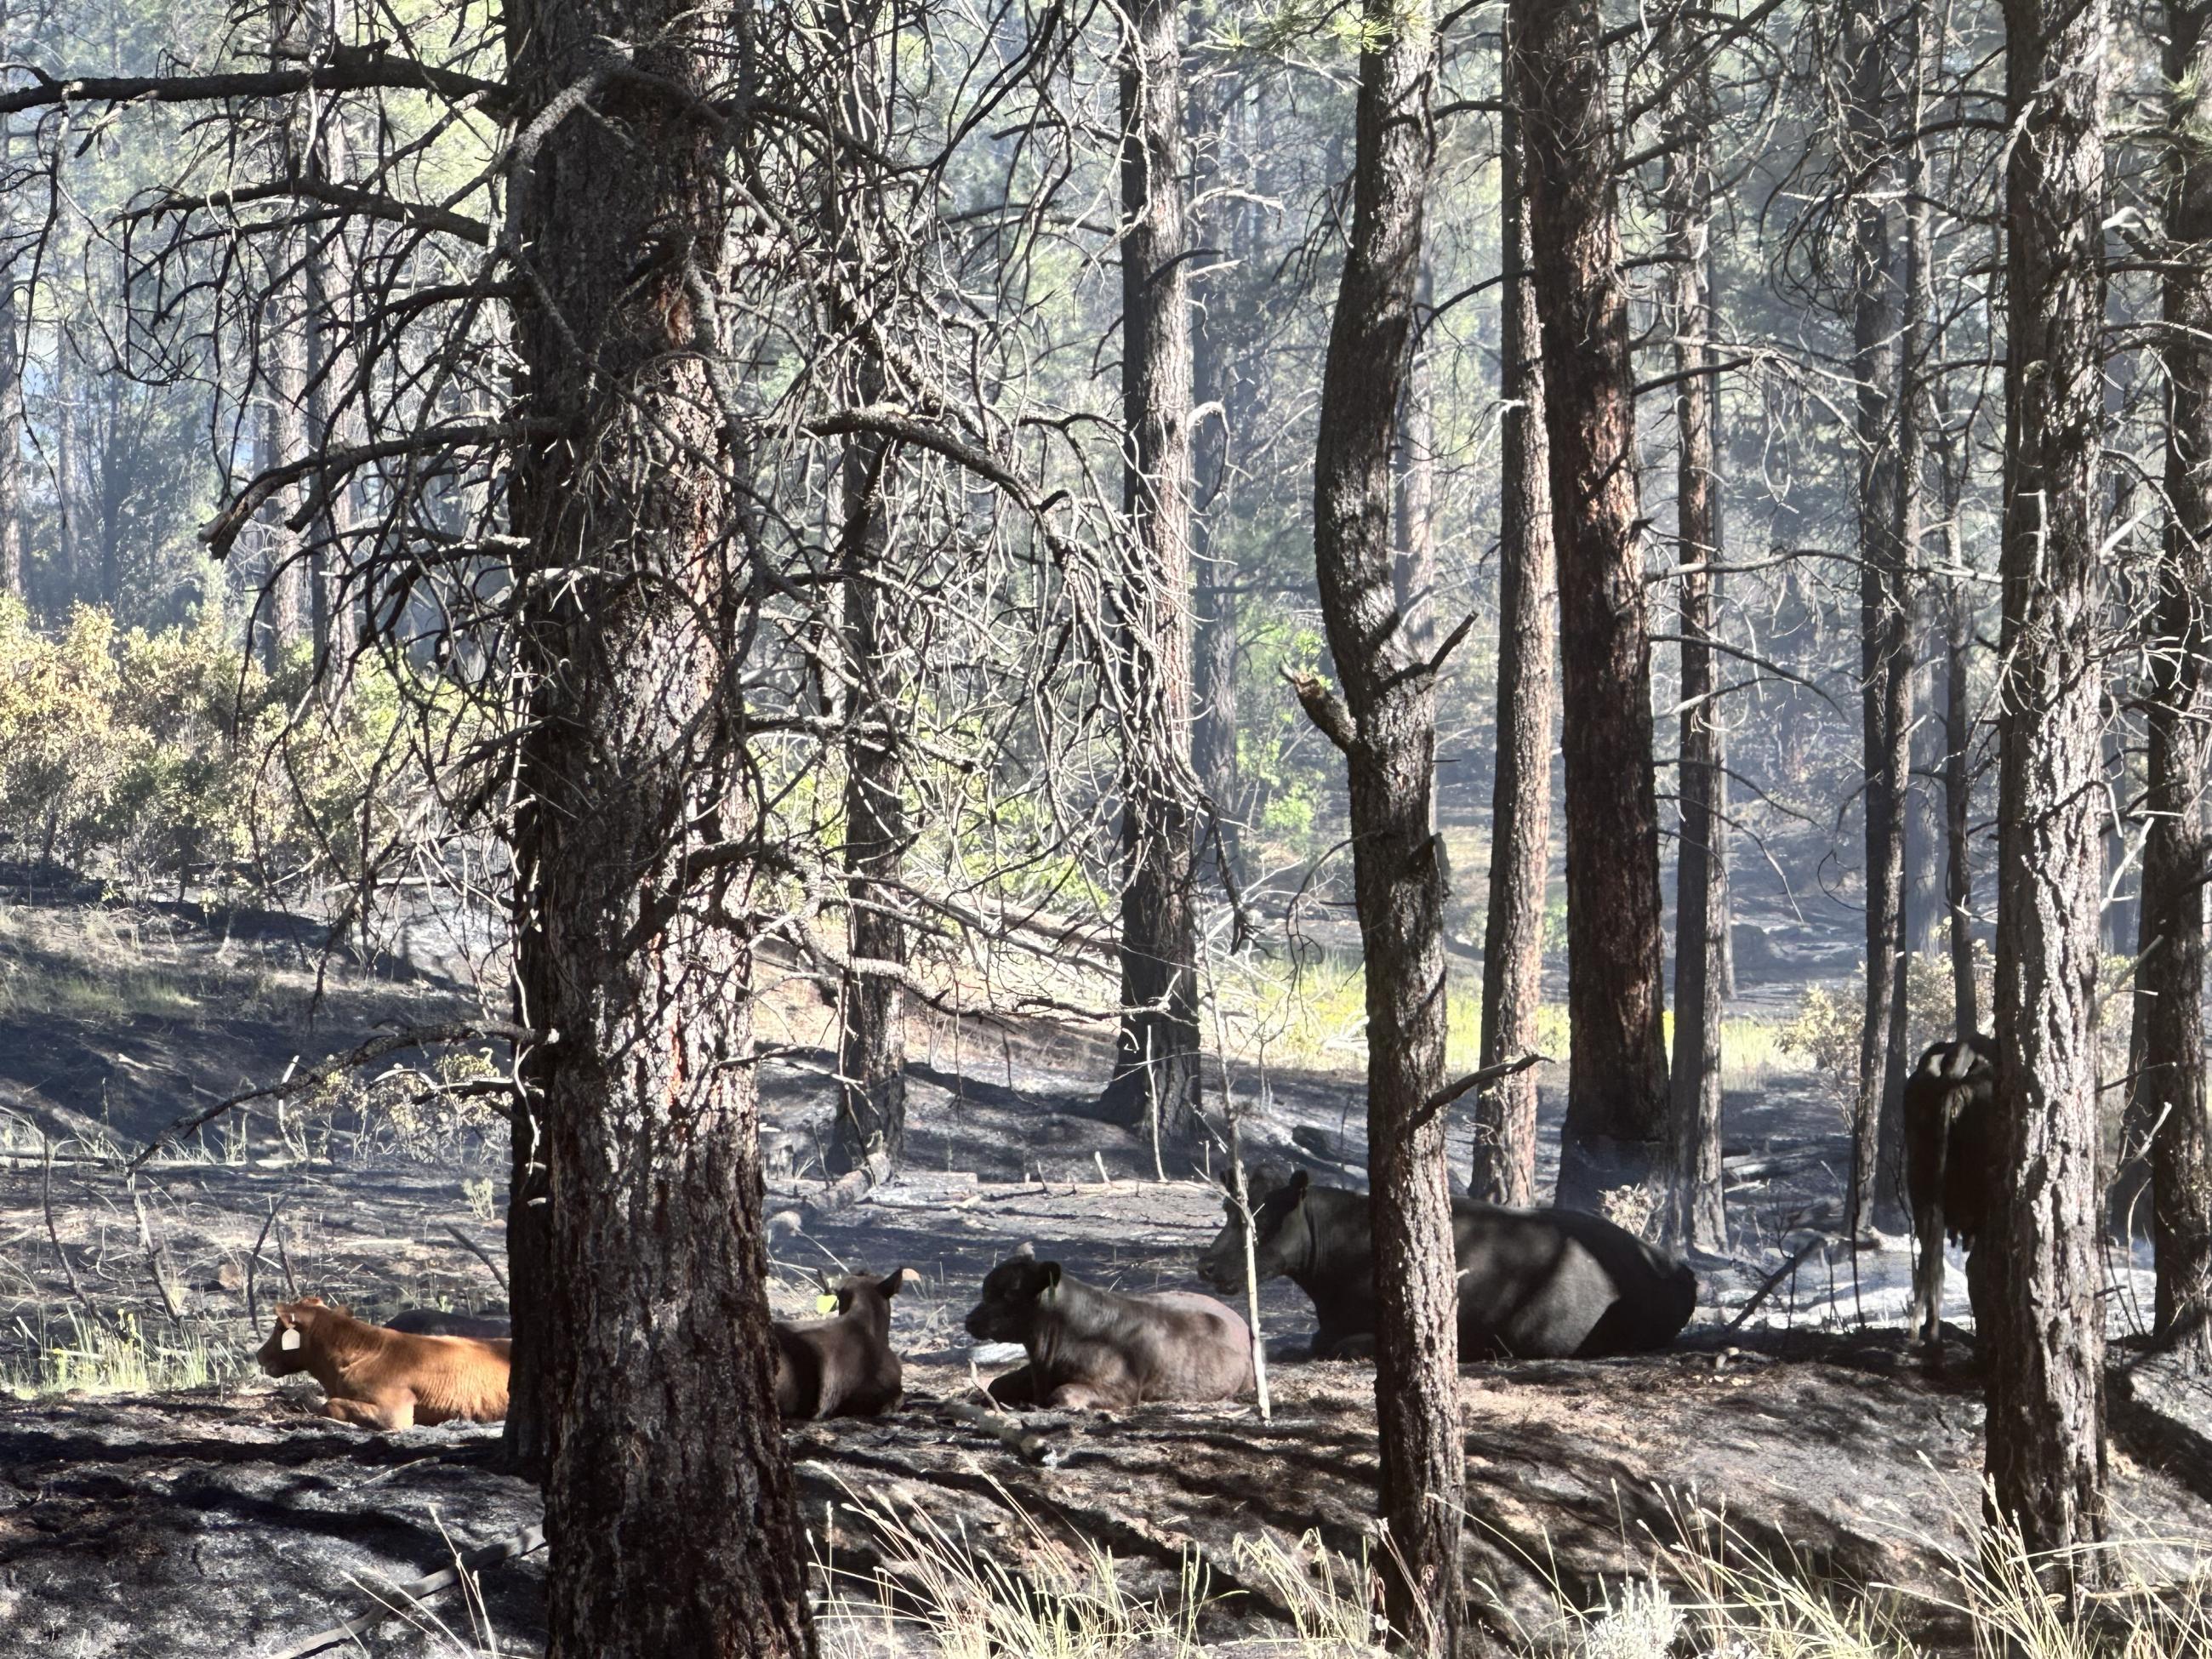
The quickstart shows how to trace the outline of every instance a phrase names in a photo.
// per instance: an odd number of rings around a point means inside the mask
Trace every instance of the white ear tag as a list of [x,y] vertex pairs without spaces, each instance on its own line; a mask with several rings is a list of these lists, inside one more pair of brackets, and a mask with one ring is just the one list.
[[280,1344],[281,1350],[288,1352],[299,1349],[302,1344],[302,1334],[297,1328],[287,1328],[283,1334]]
[[836,1315],[838,1308],[838,1297],[833,1293],[825,1293],[817,1297],[816,1303],[817,1314],[825,1316]]

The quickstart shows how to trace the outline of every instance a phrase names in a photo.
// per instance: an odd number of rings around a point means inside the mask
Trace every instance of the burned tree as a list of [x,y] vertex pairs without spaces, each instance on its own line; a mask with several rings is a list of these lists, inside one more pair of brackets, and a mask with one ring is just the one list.
[[[1499,641],[1496,702],[1498,739],[1482,991],[1480,1063],[1487,1068],[1534,1050],[1541,994],[1542,939],[1549,863],[1555,592],[1543,372],[1528,221],[1527,185],[1520,110],[1526,97],[1513,18],[1509,15],[1503,37],[1500,209],[1504,280],[1501,287],[1501,514],[1498,583]],[[1522,1207],[1535,1204],[1537,1087],[1532,1069],[1508,1074],[1478,1094],[1473,1194],[1482,1200]]]
[[[906,1114],[904,1012],[907,931],[897,882],[908,836],[902,769],[895,738],[903,692],[902,653],[890,608],[889,498],[893,482],[894,447],[878,433],[859,433],[846,440],[838,464],[841,509],[842,708],[846,722],[843,860],[847,879],[847,959],[839,986],[838,1103],[825,1161],[833,1176],[860,1172],[872,1182],[887,1180],[903,1157]],[[836,289],[831,325],[853,344],[850,399],[866,406],[882,399],[886,378],[880,352],[854,313],[870,259],[866,241],[881,222],[884,197],[866,175],[884,137],[887,54],[877,37],[883,21],[872,0],[837,0],[828,9],[836,71],[843,85],[839,112],[858,144],[830,164],[861,177],[840,177],[825,194],[825,213],[852,276]]]
[[2209,732],[2212,732],[2212,158],[2203,143],[2203,102],[2212,63],[2212,7],[2190,3],[2169,9],[2166,71],[2172,98],[2165,230],[2169,250],[2163,267],[2164,356],[2168,384],[2166,483],[2170,514],[2156,580],[2150,648],[2149,749],[2136,1006],[2142,1035],[2130,1115],[2149,1136],[2152,1231],[2156,1260],[2155,1334],[2185,1346],[2196,1366],[2212,1365],[2212,1116],[2208,1115],[2204,1033],[2206,879],[2212,875],[2212,840],[2204,825]]
[[2103,356],[2108,5],[2007,0],[2008,118],[2018,134],[2006,164],[2008,332],[2005,375],[2008,465],[2003,504],[1996,1083],[1987,1373],[1987,1471],[1994,1507],[2036,1551],[2062,1550],[2100,1539],[2104,1529],[2103,1316],[2100,1303],[2097,1018],[2103,761],[2100,749]]
[[1423,1652],[1449,1653],[1458,1618],[1463,1451],[1457,1401],[1456,1288],[1441,1094],[1446,1045],[1442,864],[1431,822],[1437,657],[1416,658],[1399,614],[1391,544],[1392,462],[1414,316],[1432,137],[1429,111],[1437,47],[1426,5],[1366,0],[1360,57],[1351,228],[1324,369],[1315,469],[1315,565],[1342,698],[1316,678],[1295,683],[1306,712],[1346,760],[1356,901],[1365,969],[1369,1158],[1373,1182],[1382,1506],[1391,1538],[1385,1605],[1402,1638]]
[[[1717,434],[1719,391],[1712,342],[1717,312],[1711,286],[1712,175],[1711,147],[1714,112],[1702,41],[1677,40],[1681,82],[1668,126],[1667,237],[1673,268],[1677,459],[1677,553],[1681,629],[1675,995],[1666,1236],[1685,1246],[1718,1251],[1727,1245],[1721,1158],[1721,1036],[1727,915],[1716,790],[1723,769],[1719,697],[1711,641],[1722,543]],[[1690,33],[1686,18],[1672,26],[1682,36]]]
[[1118,614],[1115,652],[1122,689],[1121,1018],[1107,1107],[1130,1126],[1152,1125],[1164,1139],[1186,1139],[1195,1127],[1200,1094],[1194,905],[1191,755],[1191,337],[1182,153],[1181,5],[1175,0],[1141,0],[1128,16],[1121,66],[1122,386],[1126,447],[1124,500],[1133,545],[1112,599]]
[[1663,1035],[1662,947],[1657,811],[1653,769],[1650,637],[1638,488],[1627,293],[1622,275],[1616,179],[1620,149],[1601,9],[1590,0],[1523,0],[1516,10],[1534,279],[1543,335],[1544,392],[1560,610],[1569,936],[1570,1085],[1559,1182],[1562,1201],[1588,1203],[1601,1188],[1645,1178],[1664,1143],[1669,1101]]

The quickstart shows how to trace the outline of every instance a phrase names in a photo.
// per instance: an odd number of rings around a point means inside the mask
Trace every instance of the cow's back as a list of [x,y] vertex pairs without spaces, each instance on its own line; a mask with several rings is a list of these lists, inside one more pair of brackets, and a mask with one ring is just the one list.
[[1459,1266],[1462,1357],[1586,1358],[1657,1348],[1674,1340],[1695,1310],[1696,1281],[1692,1271],[1601,1217],[1568,1209],[1521,1211],[1461,1200],[1454,1207]]

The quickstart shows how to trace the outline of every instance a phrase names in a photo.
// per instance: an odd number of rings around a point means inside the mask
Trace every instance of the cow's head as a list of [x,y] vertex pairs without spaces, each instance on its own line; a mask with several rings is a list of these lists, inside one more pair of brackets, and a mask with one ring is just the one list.
[[[1247,1193],[1254,1224],[1254,1262],[1261,1281],[1304,1270],[1311,1261],[1315,1235],[1304,1210],[1310,1189],[1307,1172],[1262,1167],[1247,1172]],[[1209,1285],[1225,1292],[1238,1292],[1245,1289],[1244,1229],[1231,1175],[1224,1175],[1225,1224],[1199,1257],[1198,1272]]]
[[276,1307],[275,1326],[256,1356],[264,1372],[272,1377],[296,1374],[307,1368],[310,1334],[318,1315],[326,1310],[320,1297],[309,1297]]
[[890,1319],[889,1300],[908,1283],[919,1282],[920,1275],[915,1269],[902,1266],[881,1277],[866,1273],[847,1274],[833,1281],[825,1275],[817,1275],[823,1291],[816,1310],[823,1316],[844,1317],[858,1310],[882,1329],[887,1331]]
[[978,1340],[1024,1342],[1033,1330],[1040,1311],[1049,1308],[1060,1291],[1062,1277],[1060,1263],[1036,1261],[1032,1247],[1027,1244],[992,1270],[983,1282],[979,1302],[965,1318],[965,1328]]

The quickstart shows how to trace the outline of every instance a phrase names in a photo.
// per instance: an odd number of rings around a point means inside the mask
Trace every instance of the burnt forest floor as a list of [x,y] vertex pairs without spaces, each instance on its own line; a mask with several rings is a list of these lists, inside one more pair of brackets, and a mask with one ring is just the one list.
[[[483,1566],[469,1589],[407,1602],[392,1590],[533,1524],[536,1493],[495,1468],[495,1431],[461,1426],[364,1435],[314,1416],[315,1388],[249,1374],[258,1323],[277,1293],[316,1292],[371,1316],[421,1305],[496,1312],[506,1158],[485,1125],[367,1131],[359,1119],[252,1120],[123,1176],[114,1157],[188,1109],[388,1025],[465,1009],[462,971],[371,963],[332,970],[277,920],[89,908],[64,895],[0,909],[0,1656],[273,1654],[382,1601],[397,1608],[341,1650],[385,1654],[526,1653],[542,1638],[543,1551]],[[1002,1356],[970,1351],[959,1324],[984,1271],[1024,1241],[1083,1276],[1123,1289],[1198,1288],[1192,1260],[1222,1218],[1202,1155],[1156,1176],[1152,1148],[1097,1112],[1107,1051],[1096,1034],[1026,1023],[926,1021],[913,1038],[908,1163],[899,1180],[841,1208],[814,1168],[830,1104],[815,1010],[793,1006],[794,1052],[764,1072],[763,1125],[780,1310],[804,1312],[817,1269],[917,1267],[924,1283],[895,1304],[908,1401],[893,1418],[797,1427],[791,1438],[839,1653],[1006,1650],[1024,1644],[1000,1626],[972,1643],[944,1610],[999,1569],[1029,1586],[1079,1586],[1102,1652],[1156,1651],[1164,1632],[1216,1651],[1326,1650],[1357,1636],[1376,1480],[1371,1369],[1301,1361],[1310,1310],[1285,1283],[1262,1297],[1275,1407],[1035,1416],[1043,1462],[1018,1455],[958,1412]],[[1832,1098],[1784,1054],[1735,1079],[1727,1099],[1734,1252],[1702,1261],[1698,1320],[1676,1352],[1632,1359],[1466,1366],[1470,1571],[1485,1631],[1506,1644],[1556,1639],[1561,1608],[1607,1602],[1653,1571],[1680,1597],[1699,1547],[1789,1560],[1808,1579],[1878,1592],[1928,1647],[1970,1651],[1954,1571],[1978,1502],[1981,1405],[1968,1334],[1940,1367],[1902,1351],[1903,1241],[1856,1252],[1829,1237],[1846,1146]],[[2189,1577],[2212,1529],[2212,1397],[2118,1346],[2111,1389],[2115,1528],[2142,1571]],[[1331,1180],[1361,1178],[1364,1106],[1349,1071],[1280,1066],[1231,1076],[1247,1100],[1246,1156],[1293,1160]],[[1776,1019],[1836,953],[1747,970],[1742,1008]],[[1562,1075],[1544,1069],[1545,1165],[1554,1162]],[[2115,1261],[2115,1334],[2126,1334],[2133,1264]],[[1797,1256],[1750,1322],[1728,1328],[1754,1291]],[[1114,1595],[1100,1598],[1095,1547],[1112,1553]]]

